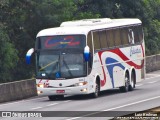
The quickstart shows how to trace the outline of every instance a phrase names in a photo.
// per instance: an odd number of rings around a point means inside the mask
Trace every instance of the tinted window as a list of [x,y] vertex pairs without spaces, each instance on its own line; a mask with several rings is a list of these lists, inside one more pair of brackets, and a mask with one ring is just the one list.
[[134,27],[129,27],[128,30],[128,39],[130,44],[134,44],[135,43],[135,39],[138,39],[135,37],[137,37],[134,30]]
[[102,30],[104,31],[99,31],[100,38],[101,48],[107,48],[108,47],[107,42],[106,34],[106,30]]
[[93,35],[94,47],[95,50],[99,50],[101,48],[100,45],[99,36],[99,32],[93,32]]
[[133,27],[134,35],[134,39],[135,43],[138,43],[139,42],[138,31],[138,27],[136,26]]
[[143,42],[143,31],[142,26],[138,26],[138,33],[140,43],[142,40]]
[[90,52],[93,52],[92,41],[92,37],[91,32],[90,32],[87,37],[87,45],[89,46],[90,50]]
[[120,29],[122,41],[123,46],[124,45],[128,45],[129,43],[128,37],[128,33],[127,28],[122,28]]
[[114,37],[113,30],[107,30],[107,41],[109,45],[109,47],[114,47]]
[[140,26],[134,26],[134,30],[133,28],[134,32],[134,37],[135,43],[138,43],[142,41],[143,39],[143,34],[142,27]]
[[123,43],[121,43],[121,38],[119,29],[115,29],[114,32],[114,36],[115,46],[119,46]]

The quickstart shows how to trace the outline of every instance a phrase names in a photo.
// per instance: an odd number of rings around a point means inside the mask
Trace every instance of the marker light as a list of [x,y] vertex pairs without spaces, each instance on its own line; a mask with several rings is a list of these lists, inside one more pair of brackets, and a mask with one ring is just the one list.
[[37,87],[44,88],[44,84],[37,84]]
[[83,89],[80,90],[83,92],[87,92],[87,88]]
[[87,82],[79,82],[81,83],[76,83],[75,86],[82,86],[87,84]]
[[44,93],[41,91],[37,91],[37,95],[38,94]]

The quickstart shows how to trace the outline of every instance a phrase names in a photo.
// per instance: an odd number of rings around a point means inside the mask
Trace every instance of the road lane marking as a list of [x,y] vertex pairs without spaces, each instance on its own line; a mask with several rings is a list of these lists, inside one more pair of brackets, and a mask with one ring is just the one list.
[[55,103],[47,105],[46,104],[47,107],[52,106],[59,104],[60,103]]
[[[10,103],[8,103],[0,104],[0,106],[4,106],[15,104],[19,104],[25,102],[29,102],[39,100],[43,99],[42,100],[48,97],[39,97],[41,98],[36,98],[24,100],[25,99],[18,101],[14,101]],[[64,101],[64,103],[70,102],[72,100],[66,100],[68,101]],[[1,110],[2,107],[0,107]],[[62,101],[62,103],[63,103],[63,102]]]
[[73,120],[82,118],[84,116],[80,117],[76,117],[67,119],[65,120]]
[[[157,82],[159,81],[150,81],[152,82],[147,82],[147,84],[152,84]],[[139,87],[145,85],[143,84],[140,84],[136,85],[136,87]]]
[[35,108],[30,108],[33,110],[40,109],[44,107],[37,107]]
[[153,81],[151,82],[147,82],[150,84],[158,82],[159,81]]
[[158,76],[160,74],[145,74],[147,75],[154,76]]
[[64,101],[64,103],[70,102],[72,100],[66,100],[68,101]]
[[55,103],[51,104],[41,107],[30,108],[33,110],[40,109],[52,106],[57,105],[62,103],[66,103],[71,101],[72,100],[68,100],[60,103]]
[[160,96],[156,96],[158,97],[154,97],[152,98],[146,99],[139,101],[128,104],[116,107],[104,110],[102,111],[109,111],[121,108],[133,105],[141,103],[152,100],[160,98]]
[[138,87],[143,85],[145,84],[140,84],[136,85],[136,87]]
[[152,98],[146,99],[139,101],[128,104],[116,107],[104,110],[96,112],[94,112],[89,114],[83,115],[79,117],[75,117],[67,119],[65,120],[72,120],[79,119],[85,117],[89,117],[91,115],[97,114],[102,112],[114,110],[125,107],[137,104],[148,101],[160,98],[160,96],[156,96],[158,97],[154,97]]
[[160,77],[160,75],[157,75],[157,76],[145,78],[147,80],[155,78]]
[[39,97],[41,98],[36,98],[24,100],[25,99],[17,101],[16,101],[9,103],[11,102],[8,103],[0,104],[0,106],[10,105],[19,103],[24,102],[32,101],[46,98],[47,97]]

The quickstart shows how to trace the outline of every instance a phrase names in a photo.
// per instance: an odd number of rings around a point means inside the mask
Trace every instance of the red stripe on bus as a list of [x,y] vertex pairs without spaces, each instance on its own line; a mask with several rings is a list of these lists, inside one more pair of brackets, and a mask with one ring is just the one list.
[[[121,52],[119,48],[118,49],[110,50],[110,52],[112,52],[116,54],[122,58],[124,62],[125,61],[129,61],[130,62],[126,62],[128,65],[133,66],[137,69],[142,69],[142,68],[144,65],[144,49],[142,45],[141,44],[143,56],[143,60],[141,65],[138,65],[131,61],[128,60],[130,59],[128,58]],[[104,51],[100,51],[102,52],[98,52],[98,53],[100,60],[101,64],[104,77],[104,80],[101,80],[101,87],[103,87],[105,85],[106,81],[106,76],[102,62],[102,60],[101,56],[103,52],[106,52]]]
[[98,52],[101,63],[102,68],[104,77],[104,80],[101,80],[101,87],[103,87],[105,85],[106,81],[106,76],[102,62],[101,56],[103,52]]
[[39,83],[41,83],[42,79],[40,79]]
[[[116,49],[114,50],[110,50],[110,52],[112,52],[116,54],[122,58],[124,62],[125,61],[129,61],[125,63],[129,64],[127,65],[133,66],[137,69],[141,69],[143,67],[144,63],[144,59],[143,60],[141,65],[138,65],[133,62],[129,60],[130,59],[126,57],[120,50],[121,49]],[[144,58],[144,50],[142,45],[141,44],[142,49],[143,57]]]

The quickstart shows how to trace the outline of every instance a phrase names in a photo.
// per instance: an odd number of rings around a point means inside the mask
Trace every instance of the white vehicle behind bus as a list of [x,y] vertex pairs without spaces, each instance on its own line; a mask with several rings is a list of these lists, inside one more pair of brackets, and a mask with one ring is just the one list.
[[34,50],[33,48],[29,50],[26,56],[27,63],[30,64],[30,57],[34,51],[36,58],[36,77],[37,91],[38,95],[48,96],[51,101],[57,98],[62,98],[66,95],[75,95],[90,94],[94,97],[98,97],[100,92],[109,89],[120,88],[120,90],[124,92],[131,91],[135,88],[135,84],[139,82],[145,78],[145,71],[144,67],[145,63],[144,59],[145,55],[145,48],[144,39],[141,20],[137,19],[116,19],[103,18],[99,19],[89,19],[63,22],[59,27],[46,29],[39,32],[36,38],[36,44]]

